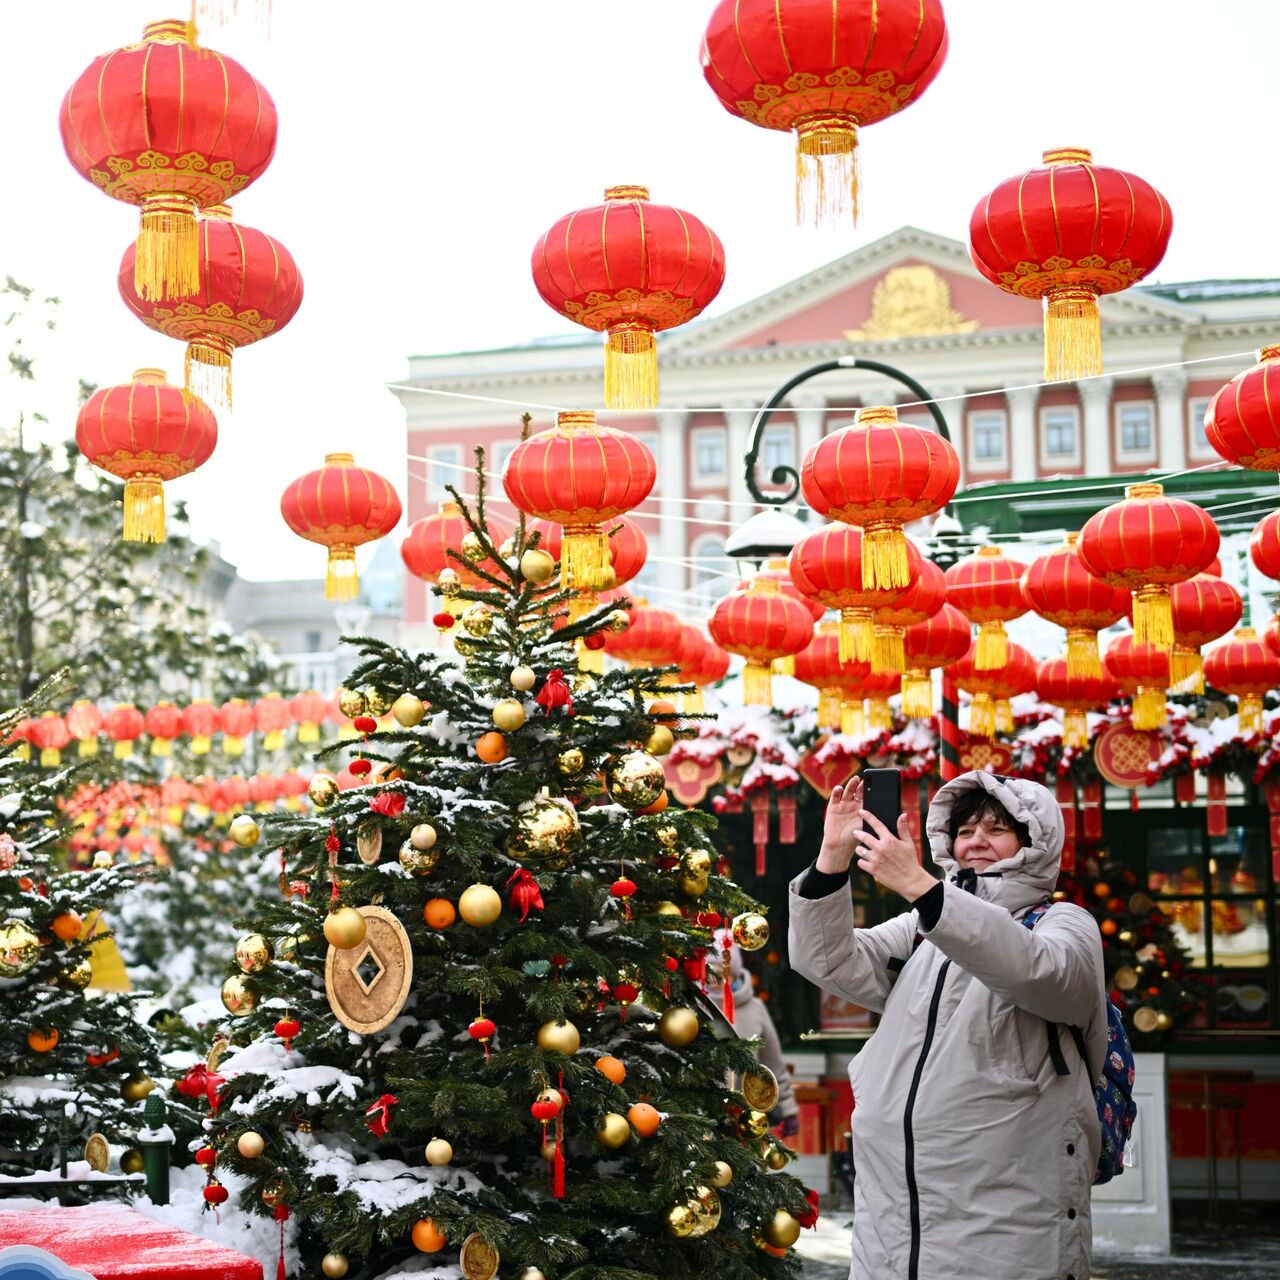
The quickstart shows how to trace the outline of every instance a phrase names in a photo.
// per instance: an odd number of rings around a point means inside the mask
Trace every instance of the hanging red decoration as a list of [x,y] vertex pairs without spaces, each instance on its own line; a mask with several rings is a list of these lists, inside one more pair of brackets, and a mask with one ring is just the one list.
[[82,405],[76,420],[76,445],[92,464],[125,481],[123,538],[127,541],[160,542],[165,541],[165,504],[162,483],[189,474],[209,459],[217,443],[217,423],[211,410],[200,400],[186,396],[179,388],[169,385],[160,369],[139,369],[130,383],[99,389]]
[[1043,152],[1044,166],[1005,181],[978,202],[970,219],[970,252],[976,268],[992,283],[1015,296],[1045,300],[1045,379],[1055,381],[1096,375],[1102,372],[1101,330],[1097,296],[1125,290],[1151,273],[1163,260],[1172,229],[1172,214],[1166,198],[1140,176],[1094,164],[1090,150],[1068,146]]
[[[604,530],[607,540],[608,568],[605,572],[605,591],[621,587],[635,578],[644,567],[648,557],[648,542],[643,530],[635,521],[624,515],[605,523]],[[540,534],[539,547],[558,561],[561,557],[563,537],[563,526],[550,520],[535,520],[529,525],[528,532]],[[594,608],[595,593],[583,593]]]
[[870,662],[853,659],[841,662],[839,651],[838,623],[834,621],[819,622],[810,644],[795,656],[795,678],[817,689],[819,694],[817,717],[819,727],[839,732],[842,726],[842,708],[846,700],[852,702],[855,693],[860,704],[862,697],[863,682],[871,674]]
[[1216,452],[1227,461],[1248,469],[1280,471],[1280,345],[1269,345],[1259,351],[1257,364],[1235,376],[1218,391],[1207,408],[1204,420],[1205,437]]
[[908,588],[888,602],[873,608],[873,641],[871,657],[872,672],[906,672],[904,637],[906,630],[933,617],[945,605],[947,592],[943,571],[930,560],[922,558],[916,575]]
[[978,627],[975,661],[977,671],[996,670],[1005,667],[1007,639],[1005,624],[1027,613],[1029,603],[1022,589],[1022,582],[1027,566],[1004,555],[998,546],[983,546],[973,555],[963,558],[945,572],[947,601]]
[[944,604],[938,612],[925,621],[908,627],[903,636],[905,674],[902,687],[902,715],[912,718],[927,719],[934,714],[931,670],[948,666],[964,658],[972,642],[971,628],[967,619],[952,604]]
[[772,705],[771,664],[775,659],[799,653],[812,640],[813,624],[809,611],[796,600],[779,591],[775,582],[758,577],[750,582],[746,591],[730,593],[718,602],[709,618],[709,630],[714,640],[726,650],[744,657],[748,661],[743,676],[743,695],[746,705]]
[[681,325],[697,316],[718,295],[725,276],[724,250],[718,237],[695,216],[677,208],[651,203],[646,186],[624,185],[607,188],[602,204],[574,211],[555,222],[534,247],[532,265],[534,284],[541,298],[556,312],[594,332],[605,332],[605,404],[610,408],[652,408],[658,404],[658,370],[655,333]]
[[1098,677],[1103,674],[1096,633],[1113,625],[1126,615],[1131,603],[1128,591],[1112,586],[1096,577],[1085,567],[1078,553],[1079,533],[1071,532],[1066,535],[1065,543],[1031,562],[1022,578],[1023,592],[1031,609],[1048,621],[1067,631],[1066,660],[1073,676]]
[[33,724],[29,732],[30,742],[40,750],[39,764],[44,768],[55,768],[61,764],[61,752],[72,741],[72,735],[64,718],[53,712],[44,712]]
[[167,756],[172,754],[171,742],[182,733],[183,718],[181,709],[171,702],[161,701],[147,711],[144,716],[144,731],[151,738],[150,753],[154,756]]
[[859,209],[858,130],[899,112],[921,96],[942,68],[949,41],[940,0],[831,0],[830,5],[801,0],[721,0],[713,12],[704,37],[701,60],[706,80],[727,111],[757,126],[796,134],[796,221],[826,224],[857,222]]
[[[777,585],[778,590],[800,602],[808,612],[815,623],[822,619],[827,610],[827,606],[805,594],[795,583],[791,575],[788,558],[769,558],[755,576],[771,580]],[[739,591],[747,589],[750,579],[743,579],[734,583],[732,590]]]
[[802,492],[807,503],[821,516],[864,528],[862,578],[867,587],[902,590],[911,583],[909,550],[902,526],[939,510],[951,500],[959,481],[959,459],[953,447],[933,430],[898,423],[896,407],[878,406],[860,409],[855,425],[828,435],[808,452],[801,467]]
[[1031,654],[1021,646],[1008,641],[1006,648],[1006,661],[998,668],[980,667],[977,661],[979,642],[975,642],[966,655],[951,666],[951,673],[958,687],[971,695],[969,737],[991,739],[997,731],[1011,732],[1014,728],[1008,704],[1015,696],[1033,691],[1036,683],[1037,665]]
[[134,288],[135,245],[126,250],[119,269],[117,286],[126,305],[145,326],[186,344],[184,363],[184,388],[187,394],[229,409],[232,404],[231,361],[235,350],[279,333],[295,315],[303,298],[302,278],[289,252],[278,240],[251,227],[234,223],[229,207],[220,205],[205,209],[198,230],[198,288],[178,303],[147,299]]
[[253,708],[244,699],[234,698],[224,703],[218,712],[218,722],[223,734],[222,749],[225,756],[236,757],[243,755],[245,750],[245,738],[253,732],[255,723]]
[[294,721],[299,726],[297,735],[299,743],[314,743],[320,740],[320,727],[324,722],[328,713],[328,703],[323,694],[313,689],[294,695],[289,702],[290,711]]
[[1265,576],[1274,580],[1280,580],[1280,510],[1266,516],[1255,526],[1250,539],[1250,556],[1256,568]]
[[367,1125],[373,1135],[380,1138],[388,1135],[394,1109],[399,1103],[398,1096],[388,1093],[380,1096],[366,1111]]
[[867,698],[866,727],[871,732],[891,731],[893,727],[893,717],[888,699],[901,693],[902,675],[896,672],[880,672],[870,671],[861,681],[861,687]]
[[1127,634],[1119,637],[1110,644],[1104,656],[1105,671],[1118,682],[1126,695],[1132,698],[1132,724],[1134,729],[1142,731],[1160,728],[1167,722],[1167,703],[1166,692],[1170,684],[1170,661],[1168,651],[1149,645],[1138,645],[1133,634]]
[[1280,659],[1251,627],[1240,627],[1226,640],[1214,646],[1204,657],[1204,679],[1212,688],[1237,697],[1239,726],[1242,733],[1256,733],[1262,730],[1263,695],[1280,687]]
[[98,753],[98,735],[102,729],[104,718],[103,714],[93,703],[86,700],[77,700],[68,711],[66,718],[68,728],[72,736],[78,742],[77,753],[81,758],[92,757]]
[[1046,660],[1038,665],[1035,689],[1042,700],[1064,710],[1063,744],[1067,747],[1083,750],[1089,746],[1087,712],[1103,709],[1107,703],[1119,697],[1120,691],[1115,679],[1102,672],[1095,675],[1071,672],[1069,654]]
[[694,692],[682,695],[682,710],[687,713],[700,714],[706,709],[702,690],[724,679],[731,665],[730,655],[697,627],[691,624],[681,624],[678,641],[680,667],[677,677],[679,683],[696,685]]
[[1280,656],[1280,615],[1273,615],[1267,625],[1265,633],[1265,642],[1275,655]]
[[285,732],[294,721],[292,706],[278,693],[272,692],[267,694],[255,703],[253,709],[254,727],[262,736],[262,748],[267,751],[275,751],[283,747],[285,742]]
[[606,634],[605,652],[636,667],[668,665],[679,660],[681,643],[682,625],[676,615],[668,611],[650,607],[643,598],[637,598],[630,613],[630,623],[624,630]]
[[[474,547],[474,536],[458,504],[451,500],[440,504],[438,511],[415,522],[401,545],[402,560],[411,573],[429,584],[435,585],[444,569],[454,570],[462,586],[471,589],[490,586],[469,566],[477,562],[467,555],[463,541],[471,536],[473,540],[465,545]],[[500,546],[511,534],[511,529],[506,523],[489,515],[483,528],[494,548]],[[480,567],[492,574],[498,568],[490,557],[478,561]]]
[[210,750],[213,736],[219,731],[220,724],[217,710],[207,701],[197,699],[182,711],[182,730],[188,736],[190,749],[193,755],[207,754]]
[[328,547],[328,563],[325,594],[327,599],[352,600],[359,594],[354,547],[388,535],[401,518],[401,503],[391,484],[380,475],[355,465],[350,453],[333,453],[326,455],[324,467],[295,480],[282,495],[281,512],[287,526],[299,536]]
[[1204,682],[1201,649],[1231,632],[1243,615],[1243,600],[1236,590],[1220,578],[1203,573],[1169,588],[1174,635],[1174,644],[1170,656],[1171,690],[1181,693],[1204,693]]
[[142,713],[130,704],[119,704],[104,716],[104,726],[107,736],[114,741],[113,756],[117,759],[124,759],[133,753],[133,744],[144,732],[144,718]]
[[1136,644],[1170,652],[1174,639],[1168,587],[1202,572],[1217,555],[1220,540],[1216,525],[1205,510],[1185,500],[1165,496],[1162,484],[1140,483],[1126,487],[1124,500],[1095,513],[1080,530],[1079,553],[1087,570],[1111,586],[1133,591],[1133,627]]
[[511,889],[509,901],[512,910],[520,913],[520,923],[525,923],[531,910],[544,910],[545,906],[540,886],[532,874],[526,868],[518,868],[506,882]]
[[571,689],[561,668],[554,668],[548,672],[542,687],[533,700],[544,709],[544,715],[549,717],[553,709],[564,709],[565,713],[570,716],[574,715]]

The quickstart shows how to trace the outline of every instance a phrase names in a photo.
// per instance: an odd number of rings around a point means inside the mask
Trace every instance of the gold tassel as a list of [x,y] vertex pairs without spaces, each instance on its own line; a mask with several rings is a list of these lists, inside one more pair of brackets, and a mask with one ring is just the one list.
[[702,714],[705,710],[705,704],[701,688],[695,688],[692,692],[684,693],[681,697],[681,709],[686,714]]
[[989,694],[979,693],[974,696],[970,710],[970,720],[969,735],[976,738],[989,739],[994,736],[996,729],[996,711],[995,702]]
[[787,655],[773,660],[771,667],[772,674],[779,676],[795,676],[795,655]]
[[841,664],[854,661],[865,662],[870,661],[873,642],[873,630],[872,615],[868,609],[842,609],[838,629],[838,659]]
[[1010,701],[1006,699],[997,699],[996,704],[996,727],[998,732],[1012,734],[1015,729],[1015,724]]
[[860,188],[857,143],[857,124],[852,116],[841,113],[816,113],[798,119],[795,126],[797,137],[796,162],[796,215],[798,224],[831,227],[857,225],[860,212]]
[[192,754],[197,756],[210,753],[211,747],[211,740],[208,736],[200,735],[196,735],[191,738],[190,743],[190,750]]
[[932,680],[928,669],[911,669],[905,673],[902,685],[902,709],[904,717],[918,719],[929,719],[933,714]]
[[325,589],[326,600],[355,600],[358,594],[358,579],[354,548],[339,544],[330,547],[328,556]]
[[905,534],[900,526],[879,524],[864,526],[862,542],[861,577],[863,590],[891,590],[904,589],[910,585],[910,567]]
[[577,663],[579,672],[592,675],[602,675],[604,671],[604,649],[594,650],[588,649],[580,638],[577,643]]
[[1003,621],[983,622],[979,625],[974,666],[976,671],[1000,670],[1008,664],[1008,648],[1007,635]]
[[817,723],[820,728],[839,730],[841,723],[841,705],[839,691],[831,688],[820,689],[817,713]]
[[264,737],[262,743],[263,749],[267,751],[276,751],[282,748],[285,744],[285,736],[282,730],[274,730],[267,733]]
[[245,740],[241,737],[224,735],[222,745],[223,754],[228,757],[239,757],[245,753]]
[[743,671],[743,699],[745,705],[772,706],[773,702],[770,670],[768,666],[749,661]]
[[97,737],[93,737],[79,740],[77,750],[78,758],[85,759],[97,756],[99,751],[99,742]]
[[840,730],[842,734],[857,737],[865,736],[866,728],[863,703],[859,701],[846,701],[841,703],[841,713]]
[[1203,694],[1205,690],[1202,656],[1198,650],[1175,643],[1170,656],[1170,687],[1172,691],[1182,694]]
[[41,749],[40,756],[40,766],[44,768],[53,768],[58,767],[61,763],[61,752],[59,748],[53,747],[46,747]]
[[605,351],[605,404],[610,409],[641,409],[657,407],[658,402],[658,367],[655,336],[651,331],[637,327],[624,327],[608,330]]
[[133,755],[133,744],[131,740],[116,740],[113,747],[113,757],[118,760],[122,760]]
[[209,405],[232,409],[231,345],[209,335],[202,339],[189,343],[186,349],[184,364],[184,393],[190,398],[198,399]]
[[1075,287],[1054,289],[1046,296],[1044,377],[1046,381],[1064,381],[1102,374],[1101,327],[1096,295],[1087,289]]
[[612,569],[609,553],[608,536],[599,526],[582,525],[564,527],[561,549],[561,584],[563,588],[579,591],[594,591],[603,589],[609,573]]
[[159,477],[152,475],[134,477],[126,481],[123,500],[124,506],[123,540],[133,542],[157,543],[166,541],[165,524],[165,503],[163,487]]
[[1087,717],[1083,710],[1073,709],[1067,711],[1064,718],[1063,743],[1065,747],[1083,750],[1087,748],[1089,744]]
[[15,758],[25,763],[29,763],[31,759],[31,754],[30,745],[25,742],[19,742],[15,748],[14,753]]
[[1167,587],[1156,585],[1147,585],[1134,592],[1133,619],[1134,645],[1149,646],[1167,653],[1171,651],[1174,643],[1174,634],[1170,596]]
[[152,738],[150,748],[150,754],[155,757],[166,757],[172,754],[171,740],[166,738]]
[[905,652],[903,632],[902,628],[895,626],[875,625],[871,659],[871,670],[874,674],[903,672],[905,668]]
[[313,743],[320,740],[320,735],[319,726],[314,723],[307,722],[301,724],[298,729],[297,736],[298,743]]
[[573,625],[580,621],[596,608],[599,603],[598,595],[593,591],[585,590],[580,592],[568,601],[568,624]]
[[199,291],[199,236],[195,202],[186,196],[168,192],[145,195],[143,199],[140,230],[136,243],[134,271],[134,290],[146,301],[178,300],[190,297]]
[[1248,733],[1261,732],[1263,728],[1263,705],[1262,698],[1256,694],[1241,694],[1238,699],[1238,718],[1239,728],[1242,733]]
[[1132,723],[1135,730],[1152,730],[1166,725],[1166,690],[1157,687],[1141,686],[1133,700]]
[[869,701],[868,725],[873,730],[891,730],[893,726],[892,712],[888,700],[874,698]]
[[1097,633],[1087,629],[1069,629],[1067,635],[1067,671],[1069,676],[1073,678],[1099,677],[1103,674],[1101,665]]

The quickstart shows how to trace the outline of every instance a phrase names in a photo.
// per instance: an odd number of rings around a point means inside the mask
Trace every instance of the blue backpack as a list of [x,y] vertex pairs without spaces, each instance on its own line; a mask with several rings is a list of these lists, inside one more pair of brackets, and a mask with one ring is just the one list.
[[[1131,1134],[1138,1107],[1133,1097],[1135,1060],[1120,1012],[1108,998],[1106,1004],[1108,1027],[1108,1046],[1101,1079],[1095,1090],[1095,1099],[1102,1141],[1098,1164],[1093,1181],[1096,1185],[1108,1182],[1124,1170],[1123,1152]],[[1067,1075],[1069,1071],[1060,1047],[1056,1025],[1047,1023],[1051,1056],[1057,1075]],[[1070,1030],[1085,1069],[1090,1070],[1081,1028],[1072,1026]],[[1047,903],[1027,913],[1021,923],[1031,929],[1050,909]]]

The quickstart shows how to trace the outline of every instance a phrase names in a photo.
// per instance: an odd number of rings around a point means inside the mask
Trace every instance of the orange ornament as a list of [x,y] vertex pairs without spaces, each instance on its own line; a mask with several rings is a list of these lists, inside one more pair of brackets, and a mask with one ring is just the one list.
[[672,717],[678,714],[675,704],[666,699],[659,699],[648,704],[647,713],[650,717]]
[[649,816],[659,814],[666,810],[669,804],[669,797],[668,792],[664,790],[655,802],[649,806],[637,811],[640,815]]
[[444,1248],[447,1242],[447,1236],[429,1219],[421,1219],[415,1223],[411,1231],[412,1242],[419,1251],[426,1253],[433,1253],[438,1252]]
[[1118,926],[1115,920],[1109,918],[1103,920],[1100,924],[1100,930],[1103,935],[1109,937],[1114,936],[1118,930]]
[[596,1061],[596,1069],[615,1085],[621,1085],[626,1077],[626,1066],[620,1059],[611,1055],[604,1055]]
[[642,1137],[650,1137],[656,1132],[661,1123],[661,1115],[654,1107],[646,1103],[635,1103],[628,1109],[627,1118],[632,1128]]
[[456,918],[456,910],[453,904],[448,899],[440,898],[433,898],[424,905],[423,912],[424,920],[431,929],[442,930],[453,924]]
[[50,1028],[42,1031],[33,1031],[27,1034],[27,1042],[31,1050],[38,1053],[50,1052],[59,1043],[60,1035],[56,1028]]
[[52,923],[53,934],[61,940],[69,942],[77,940],[80,936],[82,929],[82,921],[79,915],[74,911],[68,911],[55,917]]
[[478,757],[486,763],[497,763],[506,758],[507,753],[506,738],[495,730],[482,735],[477,741],[475,749]]

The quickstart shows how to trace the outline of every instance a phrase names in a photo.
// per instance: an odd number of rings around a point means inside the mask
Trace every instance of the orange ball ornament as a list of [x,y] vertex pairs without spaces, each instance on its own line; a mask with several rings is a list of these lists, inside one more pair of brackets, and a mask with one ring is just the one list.
[[454,905],[448,899],[440,898],[432,898],[424,905],[423,916],[426,923],[431,929],[442,930],[453,924],[457,915]]
[[69,942],[77,940],[80,936],[82,929],[82,919],[75,911],[68,911],[55,917],[52,922],[52,930],[56,937],[63,941]]
[[627,1113],[627,1119],[633,1129],[643,1138],[651,1137],[658,1129],[661,1123],[661,1114],[652,1105],[645,1103],[636,1103],[631,1106]]
[[638,810],[637,813],[641,815],[655,815],[661,813],[666,810],[669,804],[669,794],[664,790],[654,803],[645,808]]
[[674,716],[678,714],[675,704],[665,699],[658,699],[648,704],[647,713],[650,717]]
[[1102,921],[1099,926],[1102,934],[1106,937],[1112,937],[1118,932],[1118,926],[1115,920],[1109,918]]
[[596,1069],[612,1083],[620,1086],[626,1078],[626,1066],[620,1059],[611,1055],[605,1055],[596,1061]]
[[43,1030],[38,1030],[28,1033],[27,1038],[28,1045],[31,1050],[38,1053],[46,1053],[54,1049],[60,1040],[60,1034],[56,1028],[50,1028]]
[[506,740],[503,734],[495,731],[484,733],[477,741],[475,749],[478,757],[484,762],[496,764],[506,758],[507,752]]
[[444,1248],[447,1242],[447,1236],[429,1219],[421,1219],[415,1223],[411,1231],[411,1238],[414,1245],[419,1251],[426,1253],[433,1253],[438,1252]]

